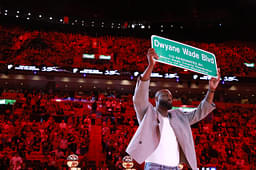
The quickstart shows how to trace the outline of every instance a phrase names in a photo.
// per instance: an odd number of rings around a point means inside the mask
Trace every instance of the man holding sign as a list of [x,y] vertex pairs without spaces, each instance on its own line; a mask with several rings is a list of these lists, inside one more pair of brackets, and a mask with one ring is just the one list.
[[[172,109],[172,105],[173,97],[171,93],[168,89],[163,89],[156,92],[155,97],[156,106],[154,107],[149,101],[149,92],[150,76],[155,65],[156,61],[160,59],[153,48],[150,48],[147,55],[148,65],[143,74],[138,78],[133,99],[134,106],[139,124],[139,127],[131,140],[126,150],[126,151],[134,160],[140,164],[145,162],[145,170],[168,170],[178,170],[178,165],[181,163],[185,163],[194,170],[197,170],[197,164],[193,138],[191,128],[190,126],[205,118],[209,113],[215,109],[215,104],[213,103],[214,93],[220,81],[220,74],[218,69],[217,78],[211,78],[209,81],[209,88],[205,97],[195,111],[189,112],[184,112],[178,109]],[[175,47],[166,47],[174,51],[176,51]]]

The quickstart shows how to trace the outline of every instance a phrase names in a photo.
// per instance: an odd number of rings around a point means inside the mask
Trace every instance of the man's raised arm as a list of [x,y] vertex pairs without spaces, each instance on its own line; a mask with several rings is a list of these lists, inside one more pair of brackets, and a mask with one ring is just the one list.
[[147,53],[148,65],[144,72],[143,73],[138,79],[137,81],[135,90],[133,98],[134,107],[136,112],[137,118],[139,123],[141,122],[146,111],[149,105],[149,91],[150,77],[154,67],[156,61],[153,59],[158,59],[158,57],[153,48],[150,48]]
[[207,93],[205,97],[201,103],[199,105],[196,110],[193,110],[195,111],[185,113],[185,114],[188,118],[191,125],[196,123],[206,117],[210,112],[216,108],[215,104],[213,103],[214,93],[220,81],[220,69],[218,69],[218,78],[211,78],[209,81],[209,88]]

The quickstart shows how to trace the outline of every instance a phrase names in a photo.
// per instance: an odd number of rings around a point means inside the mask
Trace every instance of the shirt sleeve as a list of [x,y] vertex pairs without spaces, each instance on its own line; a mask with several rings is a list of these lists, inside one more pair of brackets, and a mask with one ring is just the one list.
[[216,105],[213,103],[211,104],[204,99],[205,100],[202,100],[196,109],[190,112],[184,112],[184,116],[186,116],[190,123],[190,125],[192,125],[198,122],[203,119],[216,108]]
[[133,102],[136,113],[137,118],[139,123],[141,122],[143,118],[146,111],[150,104],[149,99],[149,88],[150,80],[144,81],[142,81],[140,75],[137,80],[136,86],[133,98]]

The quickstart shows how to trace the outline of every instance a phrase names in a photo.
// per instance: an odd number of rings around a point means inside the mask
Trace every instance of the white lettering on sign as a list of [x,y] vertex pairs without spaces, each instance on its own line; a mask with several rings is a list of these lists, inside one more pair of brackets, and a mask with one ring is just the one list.
[[[181,48],[177,47],[163,43],[160,43],[156,38],[154,41],[154,46],[159,47],[165,49],[165,51],[172,51],[178,53],[180,53],[180,49]],[[182,48],[183,54],[194,58],[196,59],[200,59],[199,54],[194,51],[190,51],[190,50],[186,48]],[[213,58],[209,58],[207,55],[203,54],[201,54],[202,60],[210,63],[214,64],[214,60]]]
[[203,54],[202,55],[202,60],[205,61],[209,62],[213,64],[214,64],[214,59],[213,58],[209,58],[207,55]]
[[159,57],[156,61],[181,68],[199,73],[213,77],[217,78],[217,65],[215,55],[211,53],[195,47],[172,40],[155,35],[151,35],[151,44],[152,48],[154,48]]
[[180,53],[180,49],[177,47],[162,43],[161,44],[158,40],[154,40],[154,44],[157,48],[158,47],[165,49],[167,51],[173,51],[179,53]]
[[194,51],[192,52],[185,48],[182,48],[184,54],[192,57],[195,58],[199,59],[199,54],[198,54]]

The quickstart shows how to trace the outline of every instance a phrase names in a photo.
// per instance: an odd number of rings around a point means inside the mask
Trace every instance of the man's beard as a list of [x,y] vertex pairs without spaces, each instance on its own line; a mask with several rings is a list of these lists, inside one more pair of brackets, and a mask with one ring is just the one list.
[[159,103],[160,106],[168,110],[172,109],[172,103],[168,103],[170,102],[164,100],[160,100]]

